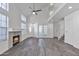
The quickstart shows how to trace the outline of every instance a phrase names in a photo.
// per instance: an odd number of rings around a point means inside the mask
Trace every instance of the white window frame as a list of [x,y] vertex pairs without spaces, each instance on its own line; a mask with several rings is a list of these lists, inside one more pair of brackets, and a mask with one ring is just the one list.
[[39,25],[39,35],[43,36],[41,35],[47,35],[48,30],[48,26],[46,25]]
[[8,11],[9,11],[9,4],[7,3],[0,3],[0,7],[5,10]]
[[[7,28],[8,28],[7,25],[8,25],[7,22],[7,18],[8,16],[1,14],[0,15],[1,16],[0,19],[0,24],[1,22],[0,26],[1,24],[0,28],[0,32],[1,30],[0,35],[0,42],[6,40],[7,40],[8,33]],[[2,24],[2,23],[7,23],[3,25],[5,25],[4,27]],[[5,21],[1,21],[4,19],[5,19]],[[1,18],[3,17],[4,17],[6,18]],[[5,31],[6,32],[3,31],[4,29]],[[3,30],[2,31],[2,29],[3,29]],[[4,39],[4,37],[5,37],[5,38]]]
[[21,15],[21,26],[22,34],[26,34],[27,29],[26,28],[26,17],[23,15]]

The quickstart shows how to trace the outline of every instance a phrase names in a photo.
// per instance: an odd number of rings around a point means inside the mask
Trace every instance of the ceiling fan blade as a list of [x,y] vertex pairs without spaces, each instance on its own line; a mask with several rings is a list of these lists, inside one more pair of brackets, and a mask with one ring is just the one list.
[[36,12],[43,11],[41,9],[39,10],[34,11]]

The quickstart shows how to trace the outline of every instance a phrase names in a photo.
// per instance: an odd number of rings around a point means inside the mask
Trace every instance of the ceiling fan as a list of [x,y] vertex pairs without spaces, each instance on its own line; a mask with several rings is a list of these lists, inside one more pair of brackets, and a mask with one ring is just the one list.
[[41,9],[37,9],[35,8],[35,4],[33,2],[33,7],[29,7],[31,10],[32,8],[32,14],[37,15],[38,15],[38,12],[43,11]]

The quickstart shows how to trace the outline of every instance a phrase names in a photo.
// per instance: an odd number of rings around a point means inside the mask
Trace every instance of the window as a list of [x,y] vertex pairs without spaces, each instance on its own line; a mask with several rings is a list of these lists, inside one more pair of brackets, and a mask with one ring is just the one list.
[[9,4],[7,3],[0,3],[0,7],[5,10],[8,11],[9,9]]
[[43,33],[43,26],[41,24],[39,27],[39,32],[42,33]]
[[4,15],[2,15],[2,27],[7,27],[7,23],[6,16]]
[[24,22],[26,22],[26,17],[22,15],[21,16],[21,20]]
[[21,29],[24,29],[22,30],[26,29],[26,24],[22,23],[21,24]]
[[43,30],[44,28],[44,34],[47,35],[47,29],[48,31],[47,25],[44,25]]
[[3,9],[7,9],[7,4],[5,3],[3,3],[1,4]]
[[0,2],[0,6],[1,8],[1,4]]
[[7,16],[6,16],[2,14],[0,14],[0,41],[8,39],[7,38]]
[[22,15],[21,16],[21,29],[23,34],[26,33],[26,17]]
[[45,35],[47,35],[47,31],[48,29],[47,25],[39,25],[39,34],[40,36]]

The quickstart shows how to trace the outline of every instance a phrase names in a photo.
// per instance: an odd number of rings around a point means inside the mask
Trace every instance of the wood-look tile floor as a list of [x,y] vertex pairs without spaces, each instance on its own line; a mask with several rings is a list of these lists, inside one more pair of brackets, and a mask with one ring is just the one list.
[[76,48],[66,43],[53,39],[42,39],[34,38],[30,38],[25,40],[24,41],[10,49],[1,55],[2,56],[79,56],[79,49]]

